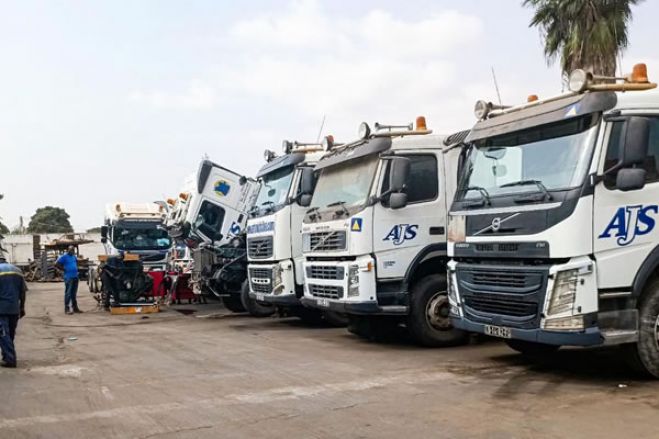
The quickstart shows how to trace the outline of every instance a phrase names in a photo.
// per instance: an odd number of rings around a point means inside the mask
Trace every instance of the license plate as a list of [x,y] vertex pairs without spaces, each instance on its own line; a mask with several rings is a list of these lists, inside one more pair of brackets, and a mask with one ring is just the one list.
[[264,301],[264,294],[260,293],[257,293],[256,296],[256,300],[259,301]]
[[331,306],[328,299],[318,299],[317,302],[318,306],[327,307]]
[[512,338],[512,332],[510,328],[489,325],[485,325],[485,334],[496,337],[509,339]]

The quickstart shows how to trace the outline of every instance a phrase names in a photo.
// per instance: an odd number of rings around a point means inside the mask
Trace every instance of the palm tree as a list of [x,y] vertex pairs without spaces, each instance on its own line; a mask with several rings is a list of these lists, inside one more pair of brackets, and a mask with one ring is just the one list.
[[631,19],[631,6],[639,3],[643,0],[523,0],[523,6],[536,8],[530,26],[540,27],[544,43],[544,52],[548,62],[553,63],[559,55],[563,75],[567,75],[578,67],[599,75],[615,76],[617,58],[628,45],[628,24]]

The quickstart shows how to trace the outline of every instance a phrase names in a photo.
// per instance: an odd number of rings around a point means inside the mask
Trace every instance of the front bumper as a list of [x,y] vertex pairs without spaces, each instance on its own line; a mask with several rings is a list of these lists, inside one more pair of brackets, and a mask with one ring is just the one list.
[[296,293],[294,266],[292,260],[285,260],[270,264],[249,264],[248,269],[248,274],[250,290],[250,298],[260,302],[281,306],[292,306],[301,305]]
[[374,259],[368,254],[349,261],[328,261],[324,260],[314,261],[306,260],[303,264],[305,279],[303,304],[309,307],[349,314],[403,314],[407,311],[390,309],[380,306],[377,299],[375,265]]
[[[515,339],[552,345],[569,346],[592,346],[601,345],[604,340],[598,327],[592,327],[580,332],[567,332],[549,331],[541,329],[524,329],[510,328],[512,339]],[[464,318],[452,318],[452,323],[455,328],[476,333],[485,334],[485,324],[472,322]]]

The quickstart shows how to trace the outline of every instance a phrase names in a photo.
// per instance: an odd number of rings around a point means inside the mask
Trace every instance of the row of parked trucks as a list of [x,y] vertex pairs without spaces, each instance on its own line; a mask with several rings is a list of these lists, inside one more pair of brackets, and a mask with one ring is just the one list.
[[[475,109],[477,123],[469,130],[446,136],[433,134],[422,117],[407,126],[360,125],[358,139],[341,144],[329,135],[320,144],[285,141],[281,156],[266,150],[266,163],[251,180],[205,159],[177,197],[161,207],[167,214],[154,229],[168,234],[150,233],[148,252],[171,246],[170,237],[187,256],[180,271],[188,270],[195,293],[222,299],[229,309],[263,316],[278,313],[336,325],[347,325],[351,332],[374,339],[404,327],[415,341],[426,346],[449,346],[467,342],[469,332],[503,338],[510,347],[527,355],[548,354],[563,346],[619,345],[631,364],[643,372],[659,378],[659,240],[654,230],[659,212],[659,98],[643,64],[638,66],[625,78],[599,78],[578,69],[569,79],[569,92],[543,100],[531,95],[526,104],[510,107],[479,101]],[[145,220],[129,227],[127,217],[108,222],[107,239],[116,249],[125,249],[133,230],[144,230]],[[151,253],[142,253],[145,263],[157,260]]]

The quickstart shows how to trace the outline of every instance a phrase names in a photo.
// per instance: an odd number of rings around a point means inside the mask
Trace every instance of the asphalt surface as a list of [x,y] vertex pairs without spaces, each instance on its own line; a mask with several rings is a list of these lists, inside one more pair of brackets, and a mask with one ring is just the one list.
[[95,309],[95,303],[82,284],[79,299],[85,314],[73,316],[63,315],[63,284],[31,284],[27,317],[20,321],[17,339],[19,369],[0,371],[0,438],[362,438],[553,438],[608,437],[659,438],[659,382],[636,379],[612,351],[563,350],[543,363],[527,361],[497,341],[475,340],[468,346],[446,349],[422,349],[397,336],[382,344],[358,339],[343,329],[305,326],[295,319],[256,319],[228,312],[217,305],[178,305],[154,316],[112,316]]

